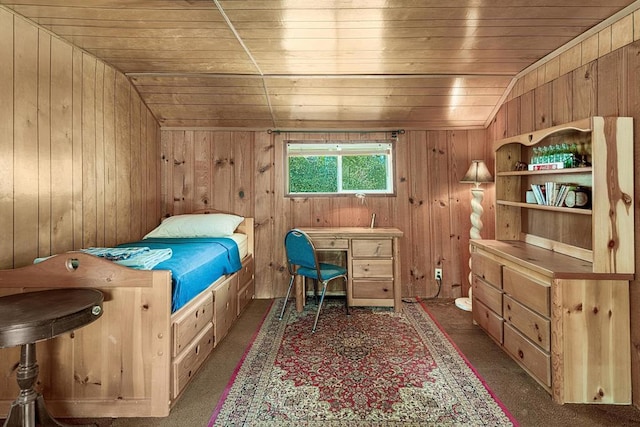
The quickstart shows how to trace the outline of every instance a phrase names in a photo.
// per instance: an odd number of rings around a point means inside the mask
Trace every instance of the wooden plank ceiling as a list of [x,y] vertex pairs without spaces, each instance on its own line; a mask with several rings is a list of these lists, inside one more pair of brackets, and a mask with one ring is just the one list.
[[516,74],[633,2],[626,0],[247,0],[0,0],[1,4],[112,65],[129,77],[163,128],[195,127],[241,129],[429,129],[484,128]]

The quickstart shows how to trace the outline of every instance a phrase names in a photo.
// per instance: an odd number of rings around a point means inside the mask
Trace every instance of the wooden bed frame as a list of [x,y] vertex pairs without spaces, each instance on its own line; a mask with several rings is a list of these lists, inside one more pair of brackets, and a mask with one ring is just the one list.
[[[171,408],[217,343],[224,337],[234,321],[255,293],[253,280],[254,218],[246,218],[237,230],[248,235],[248,254],[242,261],[242,269],[234,274],[222,277],[177,312],[171,313],[171,272],[166,270],[135,270],[80,252],[73,252],[57,255],[37,264],[10,270],[0,270],[0,295],[64,287],[88,287],[100,289],[105,297],[102,317],[88,326],[37,345],[36,355],[40,370],[36,389],[43,393],[48,408],[55,417],[166,417]],[[17,363],[20,357],[20,347],[0,349],[0,418],[6,415],[19,390],[16,381]]]

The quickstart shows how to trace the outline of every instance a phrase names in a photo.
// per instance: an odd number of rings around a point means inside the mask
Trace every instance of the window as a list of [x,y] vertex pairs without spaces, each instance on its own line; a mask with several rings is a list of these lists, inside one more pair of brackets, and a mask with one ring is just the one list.
[[286,148],[286,194],[291,195],[316,195],[364,193],[369,194],[393,194],[393,142],[385,141],[345,142],[315,142],[288,141]]

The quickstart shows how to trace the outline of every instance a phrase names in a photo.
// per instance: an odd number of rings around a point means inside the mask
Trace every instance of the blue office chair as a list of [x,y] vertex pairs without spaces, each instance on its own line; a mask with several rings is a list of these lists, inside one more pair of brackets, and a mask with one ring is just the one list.
[[[297,229],[293,229],[288,231],[285,237],[284,242],[287,257],[288,269],[291,276],[289,285],[282,309],[279,319],[282,320],[295,278],[297,276],[302,276],[306,278],[312,279],[322,284],[322,291],[312,331],[315,332],[318,320],[325,294],[328,282],[337,278],[343,278],[345,282],[345,290],[347,285],[347,270],[340,266],[332,264],[319,263],[316,251],[313,243],[306,233]],[[348,301],[345,300],[346,309],[348,315]],[[317,290],[314,286],[314,293],[317,299]]]

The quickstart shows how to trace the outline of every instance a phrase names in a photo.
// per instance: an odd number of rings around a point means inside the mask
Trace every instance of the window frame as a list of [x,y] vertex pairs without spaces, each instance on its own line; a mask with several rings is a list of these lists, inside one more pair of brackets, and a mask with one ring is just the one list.
[[[298,198],[302,197],[306,198],[313,197],[348,197],[357,194],[364,194],[367,196],[376,196],[387,197],[396,195],[396,161],[395,157],[396,139],[377,139],[375,140],[285,140],[283,152],[284,162],[284,193],[285,197]],[[317,155],[324,155],[329,156],[336,155],[338,158],[338,168],[337,172],[339,192],[295,193],[289,192],[289,148],[290,144],[301,145],[323,145],[327,146],[326,152],[320,148],[316,151]],[[335,147],[346,146],[369,145],[380,144],[388,145],[387,164],[387,168],[391,171],[387,175],[387,190],[343,190],[340,188],[342,184],[341,180],[342,174],[342,154],[335,154],[340,151]],[[367,148],[360,150],[346,151],[347,154],[375,154],[374,152],[366,153]],[[333,152],[329,147],[334,147],[334,148]]]

